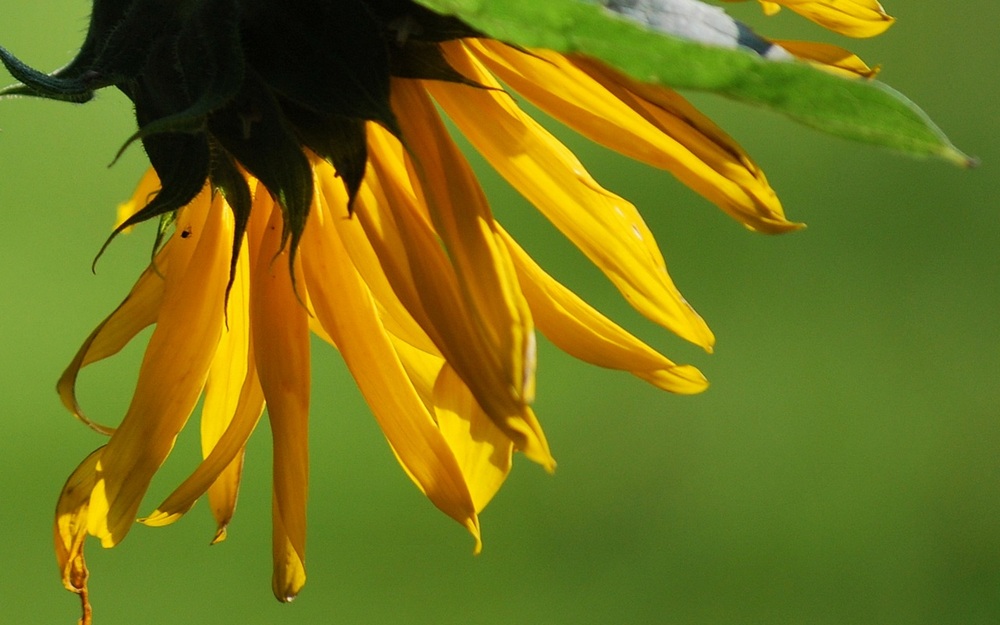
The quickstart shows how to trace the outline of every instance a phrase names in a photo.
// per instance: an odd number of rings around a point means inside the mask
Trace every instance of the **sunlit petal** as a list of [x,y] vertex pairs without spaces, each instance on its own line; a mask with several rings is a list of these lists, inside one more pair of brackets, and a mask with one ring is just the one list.
[[524,293],[535,316],[540,331],[559,348],[577,358],[599,366],[628,371],[665,390],[678,393],[697,393],[707,388],[707,381],[695,367],[675,364],[606,318],[542,270],[505,231],[504,240],[511,251]]
[[[827,28],[847,36],[856,37],[870,37],[882,34],[896,21],[887,14],[879,2],[874,0],[759,0],[766,14],[773,15],[783,6]],[[724,0],[730,2],[745,0]]]
[[[281,212],[275,207],[260,244],[260,252],[253,268],[253,287],[250,300],[250,320],[256,367],[267,403],[273,441],[273,569],[272,587],[275,597],[284,602],[293,600],[305,582],[306,507],[308,479],[308,414],[310,383],[308,313],[293,288],[291,275],[288,270],[288,248],[282,248],[282,229]],[[305,282],[298,276],[296,289],[305,289]],[[296,262],[295,271],[300,271]]]
[[[519,401],[514,384],[524,387],[524,382],[512,380],[511,370],[519,365],[509,363],[518,356],[499,349],[496,328],[484,328],[482,320],[471,311],[472,306],[461,290],[455,270],[443,252],[426,214],[419,211],[416,200],[400,182],[405,170],[399,154],[391,146],[391,139],[374,128],[370,132],[376,151],[371,155],[373,169],[388,202],[378,207],[378,220],[367,214],[358,214],[373,244],[397,293],[442,353],[472,390],[480,404],[526,456],[549,468],[555,466],[538,423],[527,418],[523,396]],[[529,344],[524,346],[526,364],[531,357]],[[511,338],[506,345],[518,343]]]
[[[428,90],[466,136],[498,171],[582,250],[615,284],[635,307],[651,318],[696,344],[710,347],[713,339],[707,325],[678,292],[669,277],[662,257],[650,232],[634,206],[601,188],[566,147],[521,111],[482,66],[467,54],[461,44],[449,44],[446,48],[451,65],[488,89],[445,83],[427,83]],[[484,114],[494,121],[489,125],[478,123]]]
[[624,81],[607,80],[612,71],[597,63],[584,62],[583,57],[572,59],[546,51],[521,52],[498,43],[477,41],[468,45],[493,73],[538,107],[583,135],[629,157],[669,171],[684,183],[751,228],[769,232],[779,232],[795,229],[796,225],[785,221],[779,201],[760,170],[730,138],[675,94],[668,103],[665,96],[645,102],[624,89]]
[[441,369],[434,388],[435,416],[441,432],[458,461],[472,497],[477,512],[482,511],[502,485],[511,468],[513,443],[493,422],[479,406],[466,385],[446,363]]
[[92,497],[88,531],[100,538],[104,546],[112,546],[121,540],[131,527],[138,507],[152,477],[172,448],[175,438],[195,406],[204,384],[223,324],[223,301],[218,295],[225,290],[233,220],[218,195],[215,200],[197,202],[180,216],[178,227],[189,234],[185,239],[175,239],[171,273],[166,277],[160,314],[140,369],[136,393],[123,421],[111,438],[98,464],[98,480]]
[[478,541],[478,522],[470,496],[454,457],[410,382],[379,319],[375,303],[353,266],[335,229],[322,227],[323,220],[336,219],[322,200],[315,208],[311,217],[318,225],[307,229],[307,238],[303,243],[306,278],[317,316],[340,347],[342,356],[366,398],[387,439],[408,474],[436,506],[470,530]]
[[104,447],[101,447],[90,454],[74,471],[67,480],[60,495],[56,509],[54,533],[56,555],[64,586],[81,597],[82,611],[81,625],[90,625],[91,615],[87,583],[89,575],[83,554],[85,540],[87,533],[90,498],[97,481],[97,465]]

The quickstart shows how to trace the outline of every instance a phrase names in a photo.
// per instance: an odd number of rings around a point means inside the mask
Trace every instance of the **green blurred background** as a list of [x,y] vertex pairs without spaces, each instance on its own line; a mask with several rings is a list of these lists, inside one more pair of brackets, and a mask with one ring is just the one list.
[[[264,427],[252,439],[239,511],[225,543],[209,548],[213,525],[203,503],[178,524],[161,530],[139,527],[114,551],[88,545],[97,624],[303,623],[782,624],[991,624],[1000,622],[1000,336],[1000,209],[998,83],[1000,5],[990,0],[891,3],[897,25],[876,40],[844,42],[786,11],[767,20],[749,3],[731,9],[771,36],[839,41],[884,67],[881,78],[918,101],[963,149],[984,159],[982,168],[970,172],[830,139],[764,112],[706,96],[693,97],[762,163],[792,218],[809,223],[809,230],[779,237],[751,234],[665,174],[622,159],[556,128],[602,183],[635,201],[657,235],[676,281],[719,336],[711,357],[659,331],[630,311],[609,285],[493,174],[483,173],[498,214],[543,264],[598,306],[679,361],[698,364],[714,384],[704,395],[683,398],[659,392],[628,375],[591,368],[542,345],[537,409],[560,465],[552,478],[523,459],[483,517],[485,551],[473,558],[471,538],[426,502],[399,469],[334,350],[315,349],[308,585],[296,603],[280,606],[270,593],[270,450]],[[0,623],[74,623],[77,601],[61,588],[51,550],[51,514],[65,476],[102,440],[63,412],[52,386],[86,334],[117,304],[148,257],[152,226],[115,242],[92,276],[89,263],[108,232],[116,204],[129,195],[145,164],[135,147],[113,168],[105,167],[134,126],[124,97],[108,91],[86,107],[25,99],[0,103],[0,200],[5,224],[0,254],[0,412],[5,420],[0,445],[0,564]],[[70,60],[85,32],[89,3],[77,0],[30,3],[0,0],[0,42],[35,67],[52,69]],[[81,393],[91,415],[114,422],[126,407],[140,349],[129,349],[125,357],[86,374]],[[196,428],[190,428],[156,482],[144,511],[155,505],[197,462]]]

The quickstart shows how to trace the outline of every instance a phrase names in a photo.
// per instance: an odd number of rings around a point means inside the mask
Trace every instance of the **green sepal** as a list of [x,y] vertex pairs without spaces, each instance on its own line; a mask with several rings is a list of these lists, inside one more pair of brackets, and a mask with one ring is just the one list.
[[300,142],[306,147],[332,165],[343,182],[348,195],[347,214],[352,214],[354,200],[361,186],[365,173],[368,158],[367,145],[366,123],[363,119],[334,116],[323,116],[289,103],[284,103],[282,107]]
[[[179,134],[164,134],[146,137],[143,143],[150,161],[160,180],[161,188],[149,203],[120,224],[107,239],[98,252],[93,262],[94,267],[113,239],[125,229],[148,219],[178,210],[194,199],[204,186],[209,174],[211,156],[206,137],[201,135]],[[138,104],[143,102],[140,94],[137,104],[137,115],[141,124],[143,107]]]
[[92,81],[81,78],[62,78],[35,70],[18,59],[6,49],[0,46],[0,60],[13,77],[21,82],[16,84],[0,89],[0,97],[15,96],[30,96],[62,101],[81,103],[91,100],[94,96],[95,85]]
[[392,56],[391,68],[393,77],[445,81],[483,88],[483,86],[467,78],[452,67],[445,58],[438,44],[414,40],[407,42],[399,53]]
[[155,265],[156,256],[163,247],[172,227],[176,221],[177,215],[177,211],[170,211],[159,216],[158,222],[153,244],[151,250],[151,260]]
[[220,191],[233,212],[234,222],[234,232],[231,252],[229,276],[225,292],[225,297],[227,301],[236,275],[236,270],[244,236],[248,226],[252,205],[252,195],[248,183],[233,159],[221,149],[214,150],[215,158],[211,166],[210,180],[214,190]]
[[636,22],[618,17],[598,4],[577,0],[414,0],[429,9],[459,18],[493,38],[527,48],[544,48],[567,54],[582,54],[600,60],[638,80],[667,87],[711,92],[768,108],[821,131],[844,138],[888,147],[916,156],[937,156],[967,167],[975,162],[956,148],[922,110],[901,94],[877,81],[843,78],[804,63],[769,61],[749,52],[703,45],[646,29]]
[[277,101],[255,73],[248,71],[240,94],[226,107],[209,116],[208,129],[220,145],[273,195],[283,211],[284,223],[281,246],[290,245],[289,263],[291,268],[307,219],[313,197],[313,183],[312,170],[297,138],[285,120]]
[[[176,38],[164,43],[170,47],[159,59],[167,60],[160,72],[150,72],[142,78],[142,86],[152,92],[160,110],[155,111],[156,118],[144,124],[126,140],[116,155],[115,160],[134,142],[155,134],[170,133],[197,133],[205,131],[207,115],[225,106],[239,91],[244,78],[245,66],[240,36],[237,6],[233,0],[219,0],[199,4],[196,12],[184,20]],[[164,109],[164,102],[172,107]]]

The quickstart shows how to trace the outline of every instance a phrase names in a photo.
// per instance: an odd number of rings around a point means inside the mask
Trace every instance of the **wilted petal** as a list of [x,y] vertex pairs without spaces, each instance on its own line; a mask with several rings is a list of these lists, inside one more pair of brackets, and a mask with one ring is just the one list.
[[232,217],[219,195],[211,202],[204,197],[190,206],[178,218],[178,230],[189,235],[174,240],[170,271],[165,280],[164,293],[157,324],[142,362],[134,396],[126,416],[111,438],[98,464],[98,480],[92,497],[88,531],[100,538],[104,546],[113,546],[127,534],[135,518],[136,511],[153,475],[171,450],[176,436],[192,411],[203,388],[223,324],[223,299],[218,295],[224,292],[228,275],[228,256],[232,234]]
[[263,411],[264,399],[254,363],[252,343],[249,338],[248,275],[252,254],[245,253],[237,265],[237,274],[230,292],[228,314],[228,330],[224,333],[210,370],[202,412],[202,440],[204,460],[188,478],[164,500],[150,516],[140,520],[147,525],[160,526],[174,522],[190,509],[201,495],[208,492],[210,506],[217,523],[217,530],[212,543],[224,540],[226,528],[235,508],[245,446]]
[[316,315],[339,346],[343,357],[396,455],[410,477],[437,507],[466,527],[479,541],[479,528],[475,509],[455,458],[409,380],[381,322],[373,298],[355,269],[331,221],[337,219],[321,195],[313,208],[303,244],[303,255],[306,278]]
[[89,603],[87,582],[88,574],[83,551],[87,533],[90,498],[97,481],[97,464],[105,447],[101,447],[90,454],[74,471],[66,481],[57,503],[54,528],[55,551],[64,586],[81,597],[82,611],[81,625],[89,625],[91,621],[91,608]]
[[[308,414],[310,383],[308,313],[294,291],[288,260],[289,248],[282,245],[282,213],[274,207],[261,241],[259,254],[253,268],[253,287],[250,300],[250,320],[256,367],[267,403],[273,441],[273,569],[272,587],[275,597],[284,602],[293,600],[305,582],[306,507],[308,483]],[[297,289],[305,289],[305,284],[300,275],[296,278]],[[293,266],[297,275],[301,272],[298,259]],[[255,202],[254,210],[263,210],[262,206]],[[259,192],[258,199],[267,195]]]
[[[543,434],[536,421],[529,417],[522,400],[518,401],[511,377],[510,354],[499,349],[495,328],[485,326],[460,288],[455,270],[439,244],[426,212],[422,212],[408,185],[402,155],[394,149],[392,139],[383,131],[373,127],[369,130],[372,147],[370,184],[379,186],[387,201],[358,214],[397,294],[440,351],[466,382],[486,411],[529,458],[551,469],[554,464]],[[533,358],[529,345],[525,345],[525,364]]]
[[169,269],[169,241],[157,255],[153,264],[144,271],[124,301],[89,335],[57,382],[57,391],[64,406],[79,419],[100,433],[108,435],[114,433],[114,428],[93,422],[83,413],[76,396],[76,381],[80,371],[85,366],[116,354],[143,329],[156,322],[163,296],[164,286],[163,273]]

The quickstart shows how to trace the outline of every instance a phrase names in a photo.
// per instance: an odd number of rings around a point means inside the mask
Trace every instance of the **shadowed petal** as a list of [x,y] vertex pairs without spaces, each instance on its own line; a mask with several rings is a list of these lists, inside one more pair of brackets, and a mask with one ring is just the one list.
[[54,529],[55,549],[57,560],[65,588],[79,595],[81,600],[83,616],[80,621],[80,625],[89,625],[91,621],[91,608],[89,603],[87,581],[89,576],[83,553],[87,532],[90,498],[97,481],[96,468],[105,447],[101,447],[90,454],[74,471],[66,481],[57,503]]

